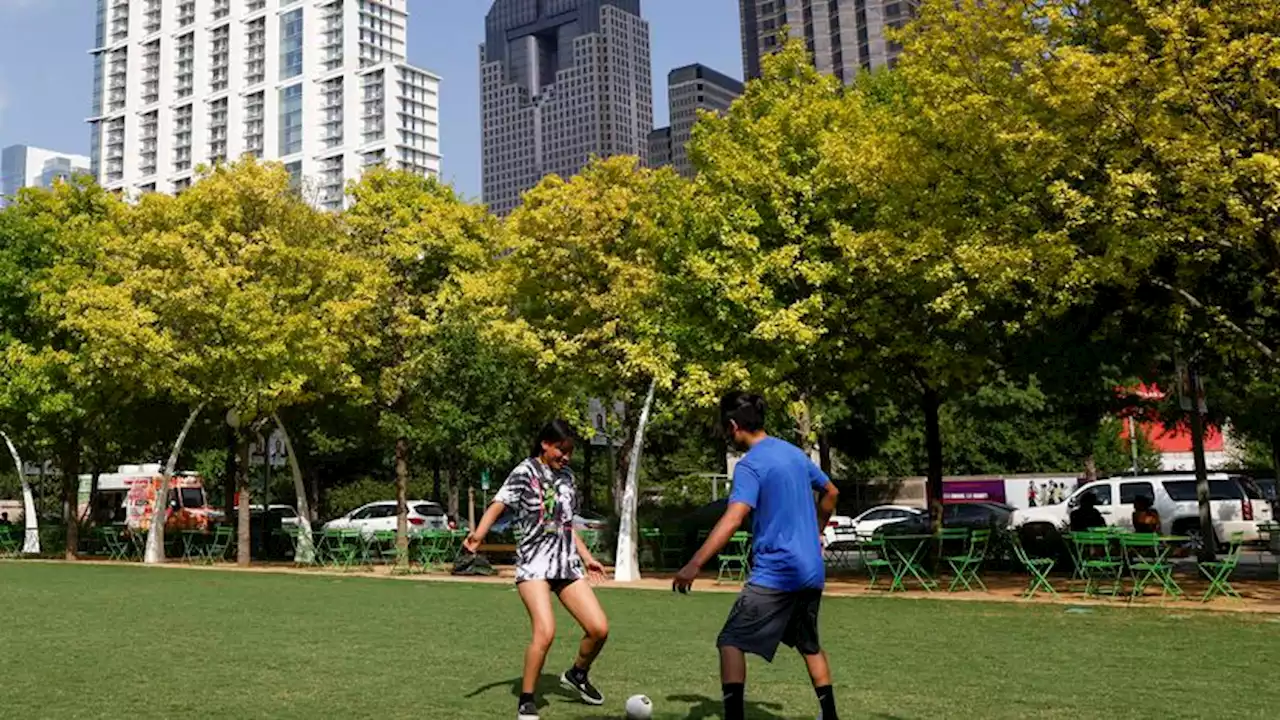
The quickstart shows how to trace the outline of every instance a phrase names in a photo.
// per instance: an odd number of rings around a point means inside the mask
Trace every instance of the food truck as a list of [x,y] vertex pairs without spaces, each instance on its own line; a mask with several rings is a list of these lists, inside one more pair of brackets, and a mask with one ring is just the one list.
[[[82,518],[92,517],[97,525],[119,524],[127,526],[131,531],[145,532],[150,527],[155,498],[162,482],[162,470],[159,464],[120,466],[116,472],[98,475],[96,496],[91,500],[92,475],[81,475],[79,489],[79,513]],[[183,472],[177,473],[171,478],[165,510],[166,514],[166,530],[208,530],[214,509],[208,504],[203,485],[203,480],[197,473]]]

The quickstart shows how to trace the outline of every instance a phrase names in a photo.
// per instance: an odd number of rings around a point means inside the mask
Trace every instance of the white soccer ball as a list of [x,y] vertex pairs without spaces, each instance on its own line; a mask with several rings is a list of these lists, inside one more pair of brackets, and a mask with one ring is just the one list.
[[643,695],[635,695],[628,699],[625,706],[626,716],[627,720],[648,720],[652,717],[653,709],[652,703],[648,697]]

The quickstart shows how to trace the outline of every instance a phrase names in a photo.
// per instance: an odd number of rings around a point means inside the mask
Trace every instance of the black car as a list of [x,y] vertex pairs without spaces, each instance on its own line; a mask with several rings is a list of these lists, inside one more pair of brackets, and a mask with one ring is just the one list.
[[[942,524],[944,528],[987,529],[1002,529],[1008,527],[1014,508],[1002,503],[990,502],[963,502],[943,505]],[[881,526],[875,532],[894,535],[927,534],[931,531],[929,514],[922,514]]]

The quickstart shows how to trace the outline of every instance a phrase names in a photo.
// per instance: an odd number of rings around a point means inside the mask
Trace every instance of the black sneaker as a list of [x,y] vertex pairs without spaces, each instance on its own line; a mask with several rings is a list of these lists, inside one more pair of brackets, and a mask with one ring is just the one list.
[[584,703],[594,706],[600,706],[604,704],[604,697],[589,681],[586,673],[579,671],[575,668],[572,668],[561,676],[561,683],[566,688],[577,692]]
[[517,720],[538,720],[541,718],[535,701],[526,701],[518,704],[518,709]]

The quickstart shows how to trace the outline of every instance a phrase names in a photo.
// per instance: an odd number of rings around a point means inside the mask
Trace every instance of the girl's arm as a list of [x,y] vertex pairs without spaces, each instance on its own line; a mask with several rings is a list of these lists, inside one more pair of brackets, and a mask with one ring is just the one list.
[[464,542],[464,546],[470,552],[474,552],[484,540],[493,524],[502,516],[506,509],[506,505],[499,501],[493,501],[485,511],[476,528],[473,529]]
[[572,530],[576,548],[580,557],[586,565],[592,565],[596,561],[575,527]]

